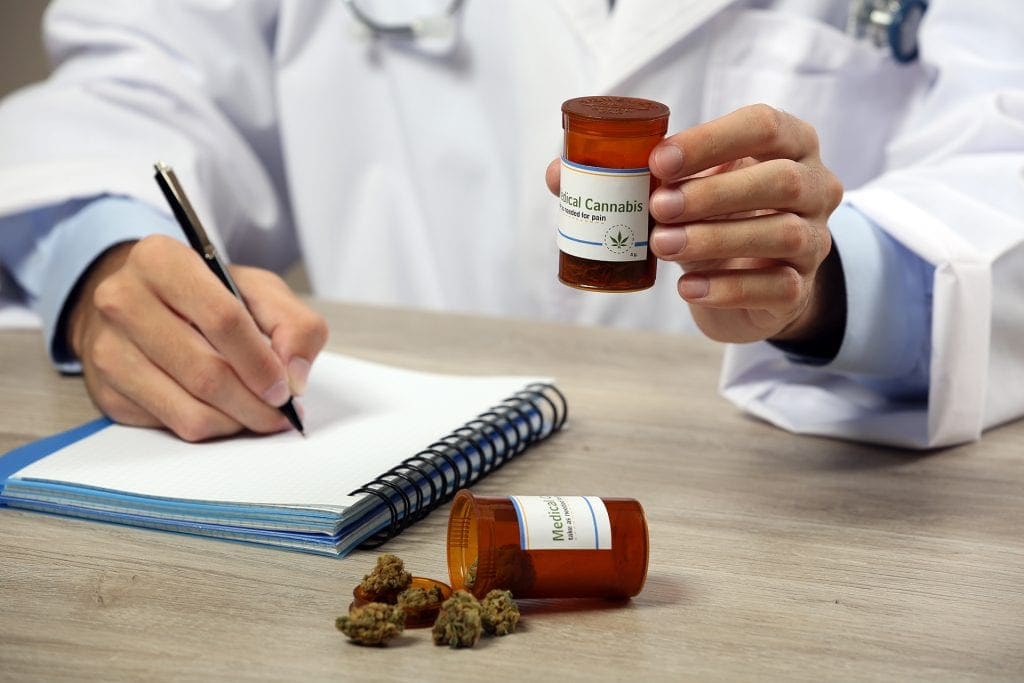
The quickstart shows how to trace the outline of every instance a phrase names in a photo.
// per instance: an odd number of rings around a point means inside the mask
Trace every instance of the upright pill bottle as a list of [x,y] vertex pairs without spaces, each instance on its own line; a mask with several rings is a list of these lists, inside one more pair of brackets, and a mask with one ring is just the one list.
[[448,523],[447,558],[452,588],[468,590],[480,598],[493,589],[510,590],[515,598],[557,598],[584,597],[629,598],[639,593],[645,583],[649,554],[648,531],[643,509],[635,499],[583,496],[519,496],[481,497],[463,489],[454,498]]
[[647,245],[651,222],[648,209],[649,196],[655,185],[648,167],[649,154],[666,134],[670,109],[664,104],[646,99],[607,96],[568,99],[561,107],[564,139],[560,178],[560,208],[558,216],[559,280],[570,286],[591,291],[624,292],[648,289],[655,281],[657,262]]

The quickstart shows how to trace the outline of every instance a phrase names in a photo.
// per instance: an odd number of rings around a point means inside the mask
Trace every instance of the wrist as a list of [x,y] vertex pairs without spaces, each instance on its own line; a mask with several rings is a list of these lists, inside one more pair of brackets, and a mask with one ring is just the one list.
[[94,311],[93,294],[99,284],[123,265],[135,240],[117,244],[109,248],[93,261],[74,286],[64,309],[64,317],[58,324],[58,329],[64,331],[67,346],[77,359],[81,359],[84,332],[91,315]]
[[829,252],[815,275],[811,300],[800,317],[779,334],[767,341],[788,354],[804,357],[813,361],[828,362],[837,355],[845,334],[847,309],[845,280],[842,263],[834,241]]

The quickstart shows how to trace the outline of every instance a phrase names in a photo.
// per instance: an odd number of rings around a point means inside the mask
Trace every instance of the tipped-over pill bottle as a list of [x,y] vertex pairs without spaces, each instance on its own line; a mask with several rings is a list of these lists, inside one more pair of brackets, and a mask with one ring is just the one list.
[[493,589],[510,590],[515,598],[603,597],[608,598],[627,598],[637,595],[643,587],[647,573],[649,550],[647,523],[642,506],[634,499],[582,496],[513,496],[491,497],[476,496],[464,489],[455,496],[449,517],[447,544],[448,567],[453,589],[466,589],[480,598]]
[[651,225],[648,208],[649,197],[654,185],[648,166],[649,155],[667,132],[669,109],[665,104],[645,99],[607,96],[568,99],[561,107],[564,139],[560,178],[560,208],[558,216],[559,279],[567,285],[586,290],[614,292],[636,291],[648,288],[655,282],[657,263],[653,253],[648,248],[648,237]]

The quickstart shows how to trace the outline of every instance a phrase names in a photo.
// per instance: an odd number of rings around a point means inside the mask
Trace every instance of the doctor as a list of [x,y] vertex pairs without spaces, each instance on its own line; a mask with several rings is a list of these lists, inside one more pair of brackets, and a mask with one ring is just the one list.
[[[746,409],[791,430],[923,448],[977,439],[984,428],[1024,415],[1024,361],[1019,342],[1024,321],[1024,188],[1024,9],[1014,0],[974,3],[932,0],[920,30],[920,59],[905,65],[884,48],[846,33],[850,2],[617,0],[562,0],[400,3],[428,7],[432,31],[366,34],[366,19],[383,26],[409,23],[385,2],[97,2],[56,0],[47,17],[47,42],[58,66],[52,78],[7,100],[0,109],[0,256],[22,295],[42,314],[53,359],[60,369],[82,369],[91,394],[102,410],[126,423],[168,426],[186,439],[201,439],[246,427],[264,432],[285,426],[273,406],[301,387],[326,334],[323,323],[270,274],[303,257],[316,294],[355,301],[685,331],[697,325],[712,338],[743,343],[728,350],[722,391]],[[569,97],[606,92],[657,99],[670,106],[672,135],[652,154],[652,171],[666,181],[651,200],[654,252],[686,269],[664,262],[656,288],[635,295],[586,295],[556,284],[553,206],[538,177],[559,148],[558,105]],[[158,158],[175,166],[194,203],[238,267],[236,279],[255,313],[259,330],[215,284],[181,240],[147,171]],[[260,330],[271,334],[272,350],[260,343]]]

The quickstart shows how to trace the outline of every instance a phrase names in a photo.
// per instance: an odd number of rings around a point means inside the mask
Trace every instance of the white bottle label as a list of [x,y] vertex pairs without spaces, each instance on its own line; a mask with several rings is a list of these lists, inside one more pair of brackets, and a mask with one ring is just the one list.
[[612,549],[610,522],[606,507],[600,497],[586,496],[510,496],[518,518],[520,533],[520,548],[525,549]]
[[562,252],[578,257],[599,261],[640,261],[646,259],[648,242],[648,204],[650,189],[650,173],[648,168],[630,169],[609,169],[581,165],[562,159],[560,179],[560,210],[558,224],[557,246]]

